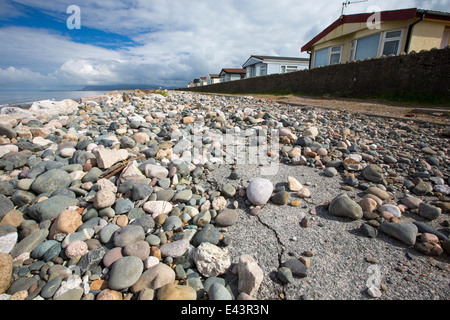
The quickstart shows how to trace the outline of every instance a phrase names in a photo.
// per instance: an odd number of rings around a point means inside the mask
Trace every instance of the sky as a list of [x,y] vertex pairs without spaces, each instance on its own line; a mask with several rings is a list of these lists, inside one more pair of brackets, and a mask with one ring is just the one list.
[[[251,55],[267,55],[297,57],[308,57],[300,48],[340,16],[343,0],[190,0],[103,0],[0,0],[0,91],[41,90],[78,90],[88,85],[149,84],[165,87],[184,87],[195,78],[219,73],[222,68],[240,68]],[[344,14],[372,12],[374,8],[381,10],[417,8],[450,12],[450,0],[370,0],[349,5]]]

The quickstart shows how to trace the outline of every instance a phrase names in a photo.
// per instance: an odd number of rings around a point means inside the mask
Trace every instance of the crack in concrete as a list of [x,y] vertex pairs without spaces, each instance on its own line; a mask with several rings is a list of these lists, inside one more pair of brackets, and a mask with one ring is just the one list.
[[[278,260],[278,264],[277,273],[280,268],[282,264],[282,258],[284,255],[285,251],[285,247],[282,242],[276,230],[267,223],[263,221],[262,220],[260,215],[259,215],[254,216],[256,217],[260,224],[261,224],[265,227],[273,232],[278,243],[278,246],[280,250],[277,250]],[[280,280],[281,285],[282,283],[282,293],[285,298],[286,296],[285,287],[285,283],[283,283],[284,282]]]

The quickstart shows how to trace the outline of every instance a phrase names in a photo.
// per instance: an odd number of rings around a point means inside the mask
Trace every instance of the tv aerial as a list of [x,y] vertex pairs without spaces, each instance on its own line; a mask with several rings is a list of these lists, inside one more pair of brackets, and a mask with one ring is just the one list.
[[354,4],[366,2],[368,2],[368,0],[362,0],[358,1],[347,1],[343,2],[342,7],[341,17],[343,15],[345,10],[349,5]]

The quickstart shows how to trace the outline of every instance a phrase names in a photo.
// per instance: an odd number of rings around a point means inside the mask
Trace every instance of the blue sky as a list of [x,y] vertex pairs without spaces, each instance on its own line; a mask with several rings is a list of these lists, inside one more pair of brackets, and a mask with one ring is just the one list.
[[[339,17],[343,0],[277,0],[172,0],[168,1],[142,0],[107,0],[103,1],[83,0],[0,0],[0,90],[22,90],[79,89],[87,85],[122,84],[153,84],[171,87],[183,87],[194,78],[212,73],[219,73],[222,68],[241,67],[250,55],[307,56],[299,49],[318,33]],[[347,9],[346,14],[365,12],[373,5],[385,10],[416,7],[449,12],[450,0],[384,0],[376,1],[370,0],[365,3],[355,4]],[[73,4],[80,8],[80,29],[68,29],[66,22],[71,15],[66,9]]]

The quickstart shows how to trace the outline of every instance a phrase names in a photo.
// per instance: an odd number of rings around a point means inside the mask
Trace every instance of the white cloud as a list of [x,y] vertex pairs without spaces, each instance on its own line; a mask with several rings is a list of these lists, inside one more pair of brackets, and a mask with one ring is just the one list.
[[9,1],[5,0],[0,0],[0,19],[3,20],[9,20],[16,17],[23,16],[24,14],[11,3]]
[[[338,18],[341,12],[342,0],[312,1],[274,0],[198,0],[194,1],[178,0],[165,1],[147,0],[111,0],[102,2],[85,0],[78,4],[81,10],[81,26],[119,34],[131,38],[138,46],[121,46],[117,50],[106,49],[96,45],[77,43],[58,32],[44,29],[17,27],[0,28],[0,42],[2,46],[0,53],[0,76],[30,72],[32,76],[49,85],[55,84],[81,86],[85,84],[140,83],[184,86],[186,82],[209,73],[218,73],[224,67],[240,67],[253,54],[292,56],[308,56],[299,49],[322,30]],[[417,7],[444,11],[448,10],[450,0],[430,0],[425,3],[417,0],[383,0],[351,5],[346,9],[346,14],[365,12],[370,5],[376,4],[383,10]],[[40,10],[63,22],[69,17],[65,10],[74,1],[62,0],[45,1],[25,0],[13,1]],[[8,5],[6,10],[13,12],[14,6]],[[10,66],[14,67],[13,71],[7,71]]]
[[53,30],[22,27],[5,27],[0,29],[0,43],[2,44],[1,57],[1,65],[11,65],[17,67],[25,67],[31,70],[41,72],[45,72],[58,67],[68,60],[78,58],[99,60],[106,59],[121,59],[123,55],[119,52],[102,48],[92,45],[73,42],[69,37],[64,36]]

